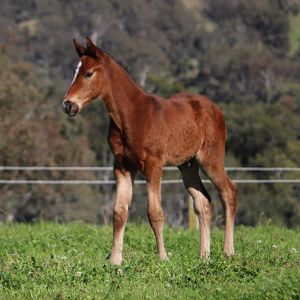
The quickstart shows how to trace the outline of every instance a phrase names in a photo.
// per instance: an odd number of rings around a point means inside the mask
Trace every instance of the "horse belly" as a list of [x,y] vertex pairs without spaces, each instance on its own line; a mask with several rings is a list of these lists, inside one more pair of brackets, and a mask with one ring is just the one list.
[[182,131],[180,130],[175,132],[169,136],[168,142],[165,150],[164,161],[164,165],[170,165],[177,166],[182,164],[188,161],[194,157],[198,152],[201,147],[203,140],[199,127],[196,133],[195,130],[187,130],[188,129]]

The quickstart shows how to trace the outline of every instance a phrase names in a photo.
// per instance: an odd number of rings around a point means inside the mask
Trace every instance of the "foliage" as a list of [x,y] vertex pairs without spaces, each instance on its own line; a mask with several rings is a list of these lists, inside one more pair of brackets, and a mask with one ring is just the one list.
[[299,231],[271,226],[259,226],[254,228],[238,227],[235,233],[236,254],[231,258],[226,258],[222,253],[223,231],[214,228],[212,235],[212,250],[210,262],[199,261],[199,232],[180,229],[176,230],[169,227],[165,228],[166,249],[169,254],[169,262],[162,261],[156,256],[155,241],[150,226],[128,224],[125,233],[125,259],[121,267],[110,266],[105,258],[110,250],[112,227],[97,227],[80,223],[65,224],[41,223],[36,225],[14,224],[6,224],[2,226],[0,268],[0,297],[6,299],[37,298],[41,299],[52,298],[66,299],[89,298],[129,299],[144,298],[167,299],[171,298],[182,299],[192,298],[219,299],[298,299],[300,294],[299,283],[299,256],[300,240]]
[[[30,64],[9,62],[3,54],[0,58],[1,70],[0,75],[0,107],[2,116],[0,122],[0,165],[5,166],[37,166],[41,165],[52,166],[65,165],[69,166],[81,164],[86,165],[92,164],[94,157],[86,137],[81,134],[83,125],[79,123],[72,125],[69,120],[65,119],[54,101],[47,102],[46,98],[56,99],[57,95],[54,87],[42,87],[33,72],[33,68]],[[83,194],[87,197],[92,192],[88,189],[77,186],[74,190],[69,187],[30,185],[22,185],[12,186],[8,185],[3,187],[0,198],[1,210],[5,212],[4,220],[11,217],[19,221],[28,221],[42,214],[45,219],[52,219],[57,217],[63,220],[66,216],[65,208],[70,200],[77,202]],[[34,174],[30,171],[10,171],[1,173],[1,179],[40,179],[38,174]],[[64,174],[48,171],[44,179],[60,180]],[[93,178],[92,174],[83,175],[86,179]],[[72,139],[73,135],[77,135],[77,139]]]

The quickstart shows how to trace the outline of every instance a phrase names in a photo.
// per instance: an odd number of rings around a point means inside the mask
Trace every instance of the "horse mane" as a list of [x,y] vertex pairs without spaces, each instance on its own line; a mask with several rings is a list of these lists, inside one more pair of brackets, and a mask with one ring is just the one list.
[[105,51],[105,53],[109,55],[116,63],[117,61],[117,64],[121,67],[131,76],[128,66],[123,62],[119,60],[114,59],[109,53]]
[[110,53],[105,50],[101,50],[106,54],[115,62],[124,70],[131,79],[132,81],[136,83],[135,79],[132,76],[129,69],[128,65],[121,61],[114,58]]

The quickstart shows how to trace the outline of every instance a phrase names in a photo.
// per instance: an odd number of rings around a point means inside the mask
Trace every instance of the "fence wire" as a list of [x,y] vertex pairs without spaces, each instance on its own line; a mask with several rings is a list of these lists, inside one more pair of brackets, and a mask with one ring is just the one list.
[[[115,180],[0,180],[0,184],[8,184],[12,185],[19,184],[39,184],[64,185],[68,184],[73,185],[83,184],[92,185],[111,185],[115,184]],[[113,171],[113,167],[78,167],[74,166],[70,167],[53,167],[37,166],[33,167],[27,166],[0,166],[0,171]],[[263,168],[255,167],[226,167],[225,170],[228,171],[256,172],[299,172],[300,168],[272,167]],[[246,184],[255,183],[292,183],[296,184],[300,183],[300,179],[232,179],[236,183],[248,183]],[[161,183],[164,184],[174,184],[183,183],[182,179],[175,179],[173,180],[162,180]],[[172,171],[177,170],[177,167],[164,167],[162,171]],[[144,180],[135,180],[134,183],[137,184],[144,184],[147,182]],[[205,179],[201,181],[205,183],[209,183],[212,181]]]

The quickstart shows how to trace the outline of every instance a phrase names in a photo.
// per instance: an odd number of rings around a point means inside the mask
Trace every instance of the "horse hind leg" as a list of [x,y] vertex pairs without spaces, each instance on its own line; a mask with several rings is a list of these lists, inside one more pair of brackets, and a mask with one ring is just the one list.
[[212,181],[219,193],[223,208],[226,220],[225,229],[224,252],[230,257],[234,252],[233,240],[234,236],[234,223],[235,217],[237,210],[237,195],[238,189],[235,183],[230,179],[225,171],[224,166],[223,156],[220,156],[213,159],[202,159],[201,163],[203,170],[206,174]]
[[224,174],[226,174],[225,179],[226,177],[226,185],[225,183],[226,188],[221,188],[220,192],[222,201],[223,208],[226,218],[225,233],[224,248],[224,252],[229,256],[230,256],[235,253],[234,252],[234,223],[235,217],[237,210],[237,195],[238,189],[235,183],[230,179],[226,173]]
[[200,226],[200,258],[208,259],[210,254],[210,238],[211,216],[211,200],[209,195],[203,185],[200,178],[199,173],[199,164],[194,159],[188,163],[179,166],[179,170],[181,171],[185,187],[188,192],[192,197],[194,201],[194,211],[198,218]]

